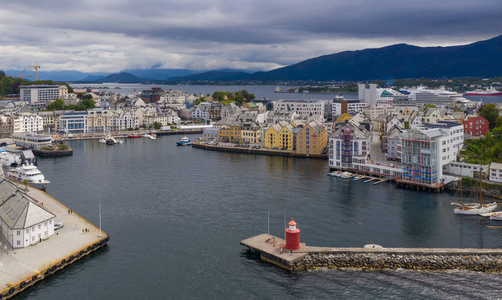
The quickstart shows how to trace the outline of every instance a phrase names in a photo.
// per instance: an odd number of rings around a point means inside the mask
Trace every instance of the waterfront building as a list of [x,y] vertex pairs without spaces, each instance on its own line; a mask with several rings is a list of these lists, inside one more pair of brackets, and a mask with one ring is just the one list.
[[55,111],[42,111],[38,112],[38,116],[42,117],[43,123],[43,128],[45,131],[49,131],[54,129],[55,128],[55,124],[57,117],[58,117],[64,113],[64,111],[62,110]]
[[24,134],[13,134],[12,138],[14,142],[17,147],[28,148],[39,149],[43,147],[51,146],[52,144],[52,136],[40,135],[30,132],[28,133]]
[[482,172],[481,177],[487,179],[489,174],[486,172],[490,167],[487,165],[480,166],[479,164],[473,164],[462,162],[452,162],[443,166],[443,173],[460,176],[460,177],[464,177],[479,178],[479,174],[480,168]]
[[22,113],[16,118],[14,118],[14,127],[13,134],[28,132],[36,132],[43,131],[44,127],[43,126],[43,118],[33,113]]
[[321,123],[317,121],[313,121],[303,126],[299,126],[294,129],[299,129],[295,136],[295,148],[297,153],[306,154],[306,155],[313,154],[321,154],[327,146],[328,140],[328,131],[325,126]]
[[353,168],[353,163],[364,164],[368,158],[372,137],[372,132],[363,125],[353,118],[346,122],[338,124],[335,131],[329,138],[329,164],[330,168],[343,169],[348,169]]
[[398,160],[398,148],[400,144],[400,137],[403,129],[396,126],[393,126],[389,131],[386,137],[386,146],[387,158],[391,160]]
[[218,141],[219,128],[205,128],[203,132],[203,139],[207,141]]
[[274,148],[286,150],[294,150],[294,142],[293,144],[294,136],[293,132],[294,130],[294,126],[289,124],[284,121],[278,123],[271,126],[266,130],[265,135],[265,148],[269,148],[274,149]]
[[502,184],[502,163],[491,163],[490,165],[489,180],[492,181],[497,182],[501,182]]
[[24,101],[28,101],[32,106],[41,107],[45,107],[51,102],[60,98],[64,95],[68,94],[68,88],[62,84],[61,86],[55,85],[22,85],[19,87],[20,91],[20,99]]
[[65,113],[58,118],[56,124],[56,131],[62,133],[68,134],[79,133],[89,133],[88,126],[88,112],[69,112]]
[[315,114],[324,116],[325,112],[325,105],[323,100],[278,100],[274,106],[274,111],[281,112],[288,112],[292,111],[296,112],[300,114]]
[[449,121],[439,121],[436,123],[427,123],[421,126],[405,131],[401,134],[401,160],[403,172],[402,182],[428,186],[436,186],[444,182],[443,173],[443,166],[455,161],[463,145],[464,140],[463,135],[463,125],[458,123]]
[[472,136],[485,136],[486,134],[489,130],[489,123],[483,116],[479,115],[467,115],[462,122],[462,123],[464,127],[464,132],[469,135]]
[[23,248],[37,243],[48,238],[54,234],[54,220],[56,216],[48,210],[42,205],[34,201],[21,192],[11,183],[3,178],[0,182],[0,231],[7,242],[14,248]]
[[119,111],[114,111],[114,112],[111,118],[110,125],[110,130],[113,131],[122,131],[130,129],[134,129],[139,128],[139,121],[137,117],[135,116],[129,111],[117,110]]
[[242,139],[242,135],[241,133],[242,129],[241,124],[236,118],[234,121],[229,124],[224,128],[219,129],[219,134],[218,132],[219,140],[225,142],[241,143]]
[[88,114],[87,119],[88,121],[87,126],[89,132],[107,132],[111,131],[111,126],[113,111],[107,109],[99,108],[94,108],[87,111]]

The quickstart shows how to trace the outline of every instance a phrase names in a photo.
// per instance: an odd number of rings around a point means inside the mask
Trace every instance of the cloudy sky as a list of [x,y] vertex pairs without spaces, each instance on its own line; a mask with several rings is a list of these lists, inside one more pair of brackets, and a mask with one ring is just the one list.
[[143,68],[183,68],[199,70],[230,68],[253,70],[268,70],[298,62],[310,58],[342,51],[378,47],[399,43],[406,43],[421,46],[445,46],[470,43],[502,34],[502,6],[500,0],[465,1],[461,0],[366,0],[311,0],[307,1],[285,0],[95,0],[64,1],[60,0],[29,1],[25,0],[9,1],[0,0],[0,70],[23,69],[38,62],[44,71],[71,70],[86,72],[116,72],[124,69]]

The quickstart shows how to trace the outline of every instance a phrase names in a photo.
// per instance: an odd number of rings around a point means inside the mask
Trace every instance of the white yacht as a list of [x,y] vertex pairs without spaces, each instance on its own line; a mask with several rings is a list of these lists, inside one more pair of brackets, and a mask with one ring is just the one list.
[[12,169],[6,173],[5,177],[23,184],[24,180],[26,180],[28,185],[41,189],[45,189],[46,185],[50,184],[50,181],[46,180],[44,176],[36,166],[32,164],[24,163],[22,166]]
[[142,135],[144,138],[148,138],[152,140],[156,140],[157,138],[156,139],[156,135],[155,133],[149,134],[146,133]]
[[20,155],[6,151],[2,151],[1,153],[0,151],[0,164],[2,165],[9,166],[13,166],[20,165],[22,161]]

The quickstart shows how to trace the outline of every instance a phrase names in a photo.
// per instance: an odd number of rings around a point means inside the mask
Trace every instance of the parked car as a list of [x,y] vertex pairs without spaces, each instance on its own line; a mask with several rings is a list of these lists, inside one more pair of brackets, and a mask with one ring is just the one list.
[[64,222],[57,222],[59,223],[55,223],[54,226],[54,230],[58,230],[64,227]]

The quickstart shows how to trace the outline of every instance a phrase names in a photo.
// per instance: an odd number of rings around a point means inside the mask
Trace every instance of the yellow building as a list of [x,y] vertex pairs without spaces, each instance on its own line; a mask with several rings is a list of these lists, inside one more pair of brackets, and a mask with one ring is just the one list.
[[218,132],[218,136],[220,141],[227,142],[240,143],[242,142],[241,127],[240,122],[236,121],[229,125],[225,128],[221,128]]
[[296,152],[303,154],[321,154],[326,147],[328,142],[328,131],[323,124],[316,121],[312,121],[299,130],[296,135]]
[[105,132],[110,131],[113,112],[110,110],[104,110],[100,108],[88,110],[88,117],[87,115],[88,122],[88,128],[89,132]]
[[270,127],[265,133],[265,148],[274,148],[286,150],[294,150],[294,132],[293,134],[294,127],[286,122],[281,122]]

